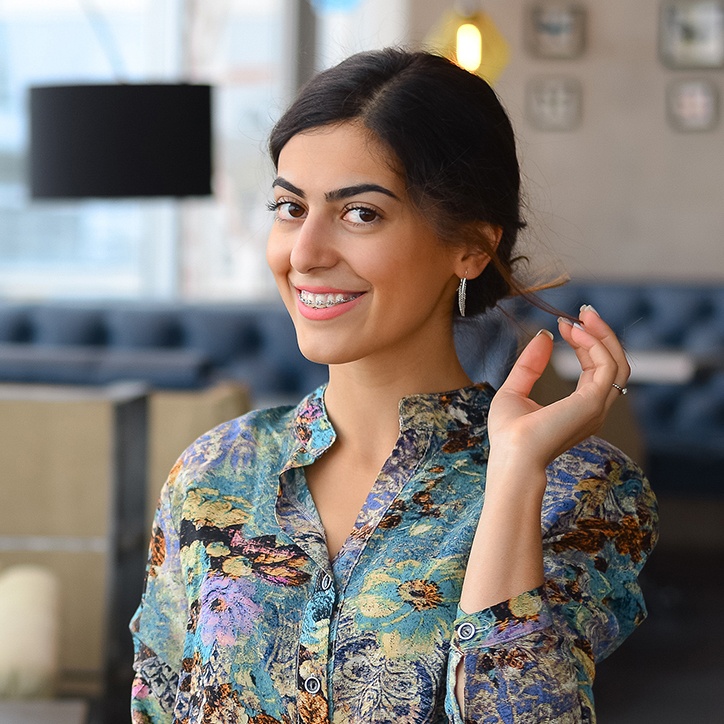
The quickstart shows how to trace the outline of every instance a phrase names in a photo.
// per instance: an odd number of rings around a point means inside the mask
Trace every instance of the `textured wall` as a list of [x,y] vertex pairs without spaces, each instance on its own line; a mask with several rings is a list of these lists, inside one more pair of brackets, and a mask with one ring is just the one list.
[[[577,278],[724,280],[724,116],[714,131],[684,134],[668,127],[664,97],[669,80],[699,77],[715,82],[724,107],[724,70],[675,71],[664,68],[657,56],[659,0],[609,0],[605,3],[583,0],[588,13],[588,42],[584,54],[576,60],[539,60],[528,55],[522,42],[527,3],[507,0],[486,0],[483,4],[511,45],[512,59],[496,86],[513,119],[518,133],[528,201],[529,243],[548,250]],[[564,75],[579,79],[583,89],[583,120],[578,129],[570,132],[544,132],[534,129],[525,117],[525,86],[532,78],[543,75]],[[450,2],[409,0],[410,41],[419,42]]]

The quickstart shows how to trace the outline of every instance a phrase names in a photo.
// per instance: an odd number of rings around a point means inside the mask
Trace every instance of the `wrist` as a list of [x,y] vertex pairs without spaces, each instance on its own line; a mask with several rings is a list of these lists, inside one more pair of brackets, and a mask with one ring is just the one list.
[[547,481],[545,464],[541,462],[533,462],[530,458],[517,454],[508,454],[491,451],[488,460],[486,476],[486,494],[499,490],[511,493],[523,493],[528,497],[535,497],[534,493],[538,493],[541,498],[545,490]]
[[539,586],[543,580],[543,564],[541,522],[542,500],[546,485],[545,467],[532,465],[528,459],[513,458],[497,454],[489,458],[483,507],[471,550],[460,600],[462,611],[478,611]]

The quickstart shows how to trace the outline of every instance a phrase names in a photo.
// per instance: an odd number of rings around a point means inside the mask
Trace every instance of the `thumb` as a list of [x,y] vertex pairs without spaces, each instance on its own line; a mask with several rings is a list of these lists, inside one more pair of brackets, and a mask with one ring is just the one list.
[[522,351],[507,378],[500,389],[526,397],[529,396],[536,381],[540,378],[549,362],[553,351],[553,336],[551,332],[545,329],[541,329]]

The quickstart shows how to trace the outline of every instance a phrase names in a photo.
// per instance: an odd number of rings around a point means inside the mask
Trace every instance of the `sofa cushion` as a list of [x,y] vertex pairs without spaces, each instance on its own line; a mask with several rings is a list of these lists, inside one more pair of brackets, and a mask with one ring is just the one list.
[[201,352],[190,350],[157,349],[121,350],[100,347],[68,346],[49,346],[15,343],[0,343],[0,381],[9,382],[57,384],[102,385],[118,381],[140,381],[157,388],[198,388],[209,382],[210,365],[208,358]]
[[629,346],[640,349],[680,348],[685,346],[685,340],[690,326],[707,313],[707,296],[692,294],[690,289],[669,285],[662,285],[649,288],[639,294],[644,304],[638,316],[630,316],[626,328],[625,341]]
[[106,343],[107,339],[103,310],[97,308],[78,305],[62,305],[50,304],[35,306],[30,313],[30,322],[32,326],[32,341],[40,345],[102,345]]
[[24,306],[6,305],[0,305],[0,342],[27,342],[30,338],[31,324],[29,318],[29,312],[28,308]]
[[697,319],[690,320],[685,342],[685,346],[697,355],[716,356],[721,360],[724,355],[724,288],[713,289],[707,296],[706,303]]
[[227,308],[198,306],[185,310],[183,316],[183,335],[185,345],[194,349],[203,350],[214,365],[223,365],[237,358],[252,357],[259,353],[262,345],[262,335],[259,330],[264,327],[264,306],[251,309],[240,306]]
[[209,359],[204,353],[196,350],[168,349],[138,349],[132,350],[108,349],[99,355],[94,384],[107,384],[118,381],[141,381],[153,388],[167,388],[178,389],[203,387],[209,382],[211,366]]
[[98,357],[98,349],[83,346],[53,347],[21,343],[0,343],[0,381],[5,382],[56,384],[94,384]]
[[177,308],[149,308],[137,306],[127,307],[123,306],[109,310],[106,321],[108,328],[108,344],[113,347],[128,348],[156,348],[179,347],[182,342],[182,331],[179,319],[179,313]]

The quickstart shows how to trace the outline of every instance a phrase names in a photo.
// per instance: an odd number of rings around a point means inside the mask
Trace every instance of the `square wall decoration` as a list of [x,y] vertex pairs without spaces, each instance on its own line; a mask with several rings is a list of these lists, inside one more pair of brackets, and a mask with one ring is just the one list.
[[535,57],[550,59],[572,59],[581,55],[585,47],[586,10],[580,3],[561,0],[547,0],[530,5],[527,10],[525,37],[527,50]]
[[543,131],[571,131],[576,129],[580,124],[582,116],[582,87],[580,82],[574,78],[561,76],[542,76],[531,79],[528,83],[526,89],[526,116],[529,122],[535,129]]
[[699,69],[724,67],[724,0],[665,0],[660,7],[659,51],[662,62],[671,69]]
[[667,91],[667,117],[672,128],[679,131],[707,131],[712,130],[717,126],[719,110],[719,95],[717,86],[709,80],[703,79],[687,79],[672,81],[669,85]]

